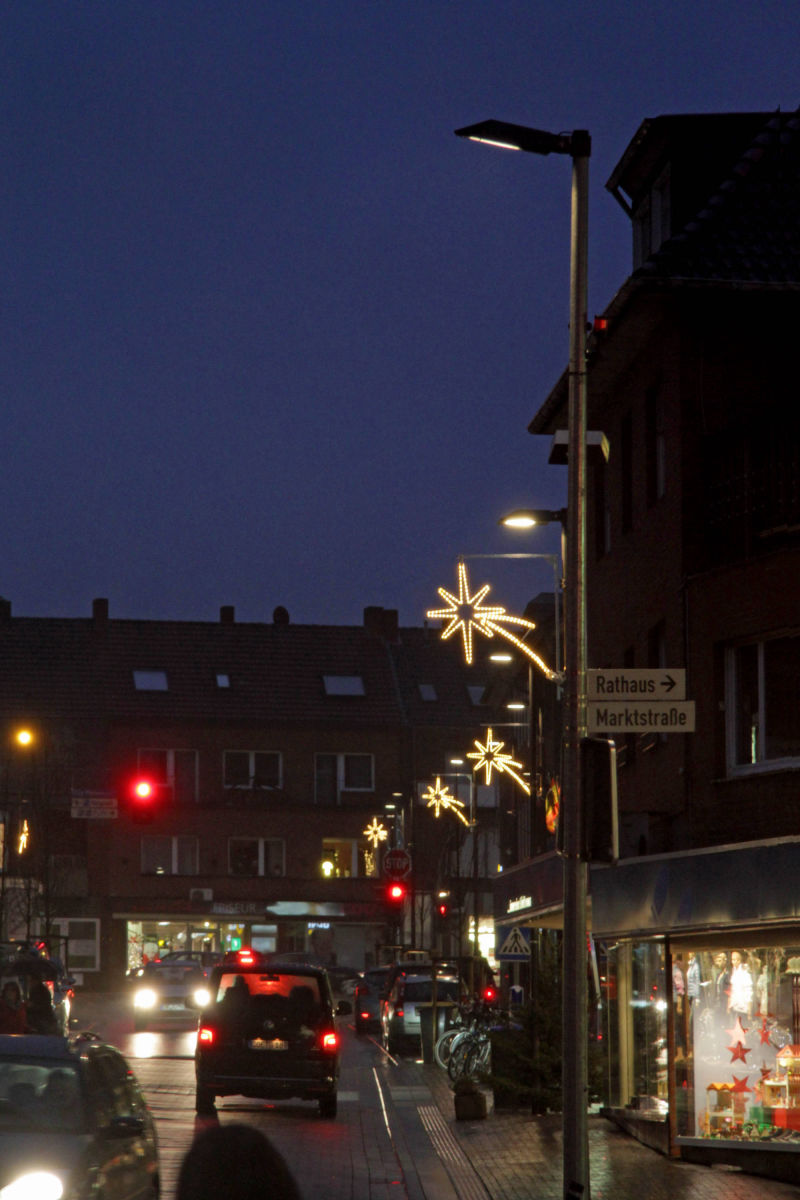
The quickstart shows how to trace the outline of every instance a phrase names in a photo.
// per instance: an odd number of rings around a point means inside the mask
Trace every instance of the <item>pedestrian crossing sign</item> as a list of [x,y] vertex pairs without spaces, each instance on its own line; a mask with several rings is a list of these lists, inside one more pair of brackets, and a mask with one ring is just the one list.
[[530,956],[530,931],[520,926],[512,926],[496,955],[498,960],[513,960],[527,961]]

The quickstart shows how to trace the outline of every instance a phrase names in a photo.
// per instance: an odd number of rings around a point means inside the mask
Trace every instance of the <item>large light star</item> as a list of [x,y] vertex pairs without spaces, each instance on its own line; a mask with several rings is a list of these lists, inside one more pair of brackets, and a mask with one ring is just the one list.
[[440,587],[438,593],[446,603],[446,608],[430,610],[426,613],[427,619],[448,621],[441,633],[442,640],[447,640],[457,632],[461,634],[466,664],[473,663],[473,628],[488,639],[497,634],[515,646],[539,667],[548,679],[555,680],[560,678],[531,647],[503,625],[510,624],[523,627],[529,631],[535,629],[535,623],[507,613],[503,606],[487,606],[482,603],[491,588],[487,583],[471,595],[466,564],[462,560],[458,564],[458,596]]
[[451,810],[465,825],[469,825],[469,819],[463,814],[464,803],[449,793],[447,785],[442,785],[441,778],[437,776],[435,785],[429,786],[426,792],[422,794],[422,799],[427,801],[427,807],[434,809],[434,815],[437,819],[443,810]]
[[369,825],[364,829],[363,834],[372,844],[376,849],[380,841],[385,840],[388,836],[388,831],[379,821],[377,817],[374,817]]
[[524,790],[526,794],[530,795],[530,787],[516,771],[522,768],[522,764],[514,760],[511,754],[501,752],[505,743],[493,739],[491,727],[487,731],[485,745],[476,738],[474,744],[477,750],[467,753],[466,757],[476,761],[473,771],[485,771],[485,781],[487,785],[491,782],[492,771],[496,770],[500,774],[508,774]]

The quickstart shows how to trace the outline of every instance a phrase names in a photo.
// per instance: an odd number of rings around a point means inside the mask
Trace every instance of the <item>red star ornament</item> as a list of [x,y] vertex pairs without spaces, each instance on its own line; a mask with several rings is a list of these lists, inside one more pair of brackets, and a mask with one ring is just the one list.
[[762,1026],[760,1032],[760,1044],[770,1044],[770,1031],[768,1030],[765,1018],[762,1022]]
[[732,1093],[742,1093],[749,1092],[752,1090],[747,1085],[747,1076],[741,1079],[733,1075]]
[[727,1047],[727,1048],[731,1053],[732,1057],[730,1062],[734,1062],[738,1060],[746,1063],[746,1054],[749,1053],[751,1048],[746,1047],[740,1042],[739,1042]]
[[733,1028],[724,1030],[731,1036],[732,1041],[739,1043],[744,1043],[747,1030],[742,1026],[741,1019],[738,1015]]

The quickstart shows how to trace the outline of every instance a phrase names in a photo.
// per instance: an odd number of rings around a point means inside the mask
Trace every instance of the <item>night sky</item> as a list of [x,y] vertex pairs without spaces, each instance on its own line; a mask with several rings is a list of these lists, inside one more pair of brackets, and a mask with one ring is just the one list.
[[[2,426],[0,589],[18,616],[88,616],[94,596],[108,597],[112,617],[217,620],[220,605],[234,605],[239,621],[268,621],[279,604],[299,623],[359,624],[367,604],[398,608],[402,624],[421,624],[440,584],[454,590],[458,554],[556,550],[556,529],[516,538],[496,523],[513,506],[561,506],[566,498],[566,469],[547,465],[548,442],[527,434],[527,424],[567,364],[570,159],[495,151],[454,137],[453,129],[491,116],[556,132],[585,128],[592,134],[589,315],[603,310],[631,269],[630,223],[603,186],[643,119],[667,113],[793,109],[800,103],[800,6],[791,0],[592,4],[455,0],[216,0],[7,0],[0,9],[1,336]],[[516,611],[554,580],[542,559],[471,563],[472,583],[492,582],[489,600]]]

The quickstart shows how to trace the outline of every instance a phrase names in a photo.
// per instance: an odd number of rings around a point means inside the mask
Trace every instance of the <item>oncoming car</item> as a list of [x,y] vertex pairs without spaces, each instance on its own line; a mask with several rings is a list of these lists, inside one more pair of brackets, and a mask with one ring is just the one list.
[[22,1200],[71,1200],[78,1197],[101,1196],[106,1200],[157,1200],[159,1189],[159,1164],[154,1123],[140,1089],[124,1058],[116,1049],[85,1037],[72,1042],[60,1037],[0,1035],[0,1197],[18,1197]]
[[196,1021],[199,1010],[209,1002],[210,996],[209,984],[203,966],[192,960],[172,959],[165,963],[151,962],[139,969],[132,980],[132,997],[135,1030],[142,1031],[161,1021],[181,1020],[191,1024]]
[[321,1117],[336,1117],[339,1070],[339,1040],[334,1017],[352,1012],[350,1001],[340,1000],[335,1009],[327,973],[322,969],[297,963],[283,964],[272,962],[264,964],[222,966],[215,968],[210,981],[212,1001],[200,1016],[195,1059],[197,1112],[213,1111],[216,1096],[237,1095],[269,1099],[296,1098],[318,1102]]

